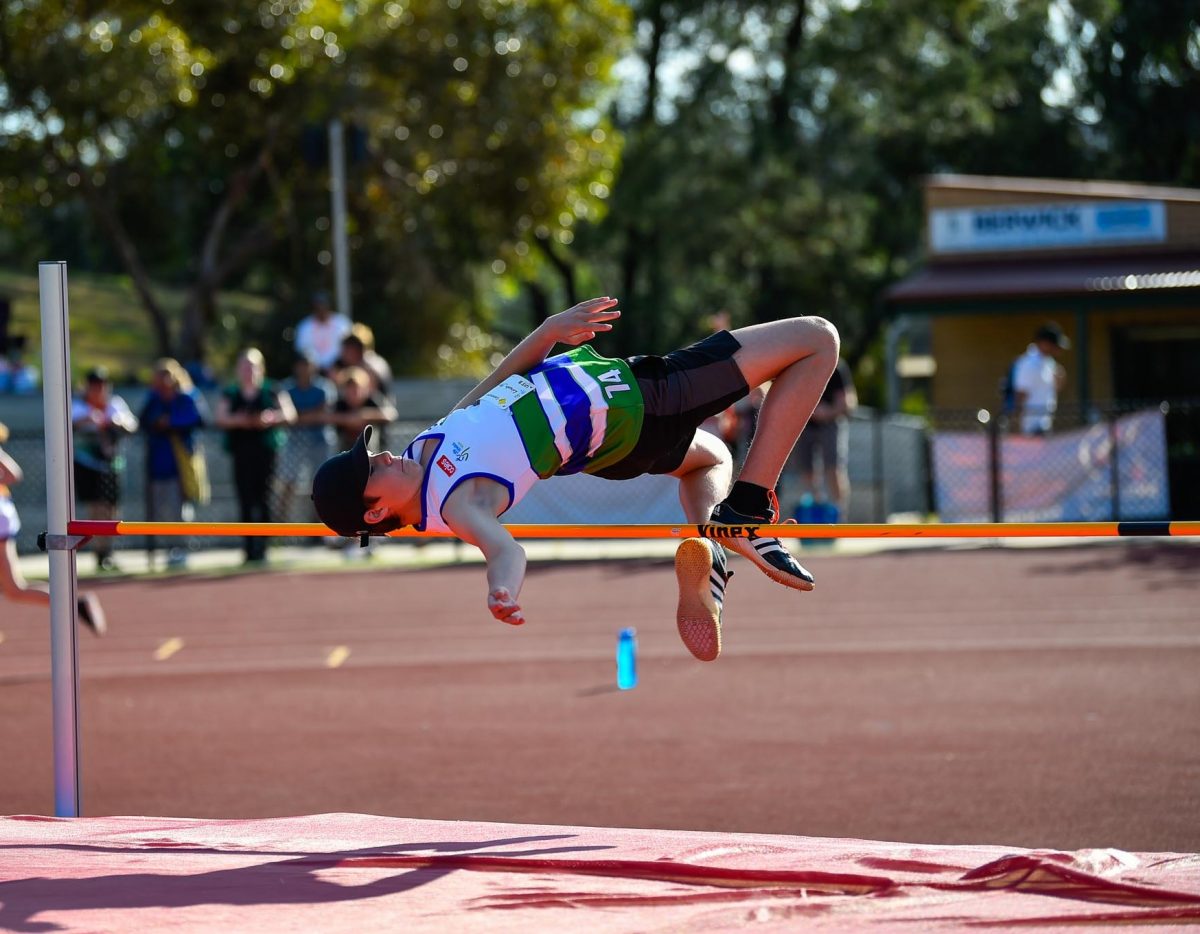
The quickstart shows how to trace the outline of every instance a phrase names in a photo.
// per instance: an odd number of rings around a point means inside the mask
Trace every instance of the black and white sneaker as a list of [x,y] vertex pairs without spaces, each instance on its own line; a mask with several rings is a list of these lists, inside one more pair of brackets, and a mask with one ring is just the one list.
[[[752,534],[747,537],[733,537],[721,540],[725,546],[751,561],[771,579],[785,586],[804,591],[814,590],[815,579],[809,571],[799,564],[778,538]],[[710,519],[711,524],[750,526],[776,523],[779,512],[775,492],[771,491],[771,505],[767,514],[753,516],[738,512],[722,501],[714,510]]]
[[689,538],[682,542],[675,557],[675,566],[679,589],[679,599],[677,613],[677,628],[683,643],[696,658],[703,661],[714,661],[721,652],[721,618],[726,585],[732,574],[727,568],[726,556],[721,546],[715,542],[700,538]]

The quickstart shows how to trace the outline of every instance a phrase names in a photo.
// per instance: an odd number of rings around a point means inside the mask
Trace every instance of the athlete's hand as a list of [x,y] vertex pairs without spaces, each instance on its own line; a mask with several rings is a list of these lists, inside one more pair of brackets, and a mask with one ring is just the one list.
[[621,313],[616,307],[618,300],[610,297],[600,297],[583,302],[565,311],[550,317],[540,326],[544,334],[555,342],[573,346],[581,344],[594,338],[597,333],[612,330],[612,321],[620,317]]
[[494,618],[512,625],[522,625],[525,621],[522,610],[507,588],[500,587],[491,591],[488,596],[488,607]]

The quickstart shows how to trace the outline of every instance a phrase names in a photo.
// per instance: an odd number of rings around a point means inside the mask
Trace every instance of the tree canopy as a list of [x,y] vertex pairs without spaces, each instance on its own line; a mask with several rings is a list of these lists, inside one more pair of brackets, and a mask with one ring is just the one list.
[[[304,310],[309,289],[330,286],[328,184],[321,151],[325,122],[337,115],[353,128],[349,192],[355,315],[374,325],[381,347],[403,373],[476,371],[540,317],[591,292],[619,295],[629,314],[601,346],[615,352],[661,350],[704,333],[719,310],[739,324],[806,312],[837,320],[852,363],[870,356],[880,328],[877,295],[919,259],[922,175],[942,171],[1196,184],[1200,157],[1200,15],[1195,4],[1138,4],[1128,0],[593,0],[353,0],[271,0],[193,4],[175,0],[0,0],[0,243],[21,262],[48,248],[93,268],[122,269],[135,281],[161,350],[202,357],[214,329],[239,325],[218,312],[220,290],[235,286],[271,295],[278,310],[265,337],[276,341]],[[155,282],[186,284],[191,297],[177,320],[156,303]]]

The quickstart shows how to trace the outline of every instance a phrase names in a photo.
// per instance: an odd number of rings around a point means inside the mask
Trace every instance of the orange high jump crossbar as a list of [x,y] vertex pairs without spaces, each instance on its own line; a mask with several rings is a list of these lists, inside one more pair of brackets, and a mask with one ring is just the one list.
[[[991,538],[1002,539],[1061,537],[1097,538],[1108,537],[1165,537],[1200,536],[1200,521],[1165,521],[1153,522],[946,523],[916,524],[776,524],[753,526],[730,526],[683,524],[584,525],[513,524],[505,526],[514,537],[525,539],[678,539],[698,536],[714,538],[746,537],[748,530],[781,538],[812,539],[863,538],[880,539],[952,539]],[[73,520],[67,524],[68,534],[82,536],[181,536],[336,537],[336,533],[321,523],[241,523],[109,521]],[[448,533],[422,532],[402,528],[380,537],[409,539],[454,537]]]

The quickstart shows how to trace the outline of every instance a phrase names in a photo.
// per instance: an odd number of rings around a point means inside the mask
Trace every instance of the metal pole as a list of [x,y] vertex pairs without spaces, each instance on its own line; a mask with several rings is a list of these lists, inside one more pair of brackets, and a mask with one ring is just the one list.
[[335,311],[352,318],[347,230],[345,151],[343,125],[336,117],[329,122],[328,133],[330,174],[332,246],[333,250],[336,306]]
[[885,331],[885,356],[887,399],[887,410],[889,414],[894,414],[899,410],[900,400],[900,378],[896,368],[898,363],[900,338],[906,329],[907,319],[903,317],[898,317],[888,322]]
[[1003,484],[1001,458],[1001,427],[999,418],[995,418],[986,410],[980,410],[977,417],[988,432],[989,444],[988,470],[989,478],[989,495],[990,509],[993,523],[1003,522]]
[[[39,266],[47,504],[47,531],[50,536],[67,537],[69,522],[73,520],[74,491],[73,487],[68,309],[66,262],[40,262]],[[79,770],[79,676],[76,617],[76,557],[73,548],[49,548],[54,779],[55,816],[78,817],[81,809]]]
[[887,522],[887,500],[886,467],[883,451],[884,423],[884,414],[874,409],[872,422],[873,466],[876,484],[876,495],[875,522]]
[[1120,465],[1119,458],[1120,454],[1118,433],[1119,429],[1117,413],[1112,413],[1109,425],[1110,438],[1111,482],[1111,504],[1112,518],[1115,522],[1120,520]]

